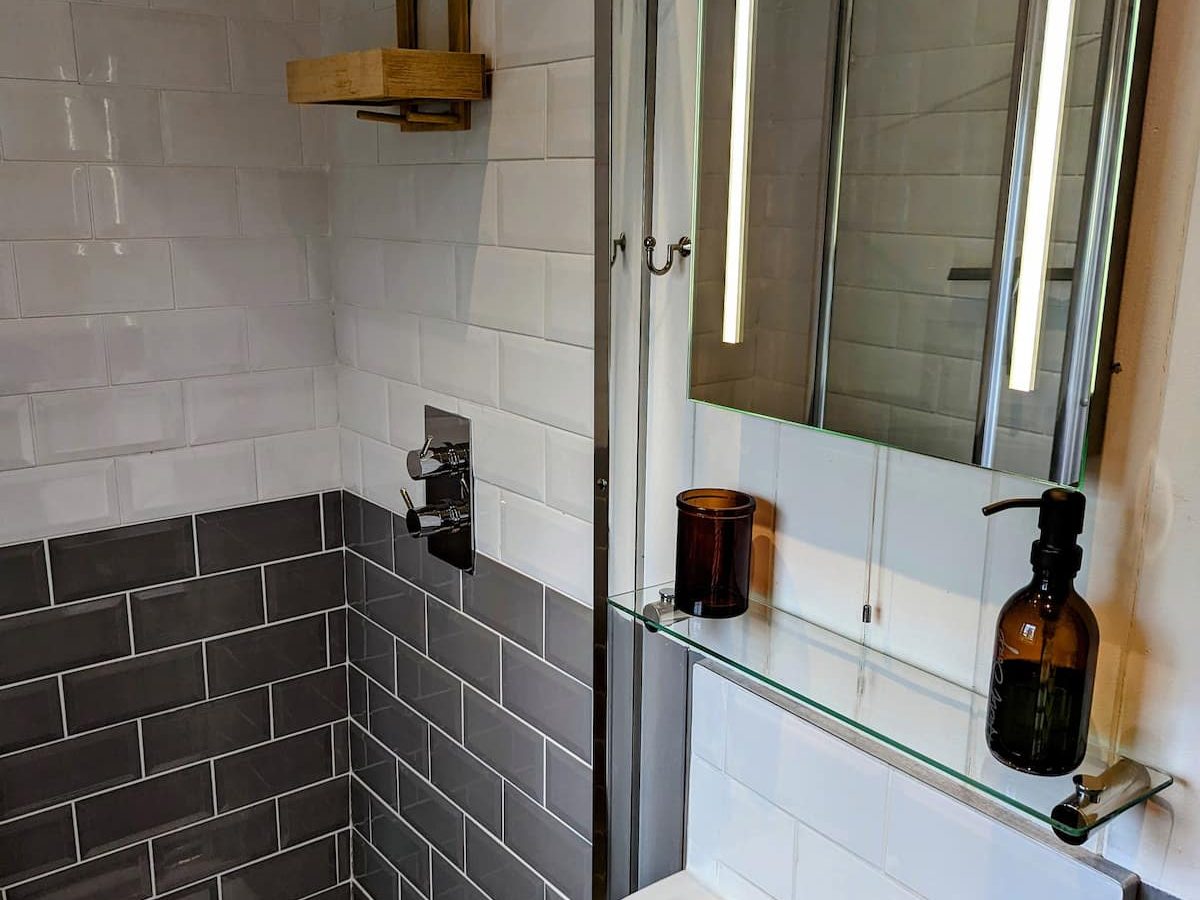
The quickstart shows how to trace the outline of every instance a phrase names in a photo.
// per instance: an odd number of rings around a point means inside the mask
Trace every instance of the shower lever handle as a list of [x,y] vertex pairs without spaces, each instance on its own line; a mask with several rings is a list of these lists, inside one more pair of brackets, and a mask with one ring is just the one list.
[[667,249],[668,257],[664,266],[660,267],[655,266],[653,258],[657,242],[653,236],[647,236],[643,242],[647,267],[652,274],[659,276],[668,274],[673,267],[676,253],[681,258],[685,259],[691,255],[691,238],[685,235],[680,238],[677,242],[669,244]]

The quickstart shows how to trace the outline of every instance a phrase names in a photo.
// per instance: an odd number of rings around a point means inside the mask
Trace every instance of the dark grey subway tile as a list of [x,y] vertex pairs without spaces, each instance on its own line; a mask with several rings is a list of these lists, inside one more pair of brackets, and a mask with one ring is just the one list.
[[[341,879],[345,882],[336,885],[310,897],[309,900],[353,900],[353,884],[347,880]],[[348,879],[350,876],[346,874],[345,878]],[[343,874],[339,872],[339,877]]]
[[160,900],[219,900],[218,883],[215,878],[197,885],[194,885],[166,895],[161,895]]
[[546,807],[568,823],[586,838],[592,831],[592,770],[578,760],[555,745],[549,743],[547,747],[546,796]]
[[467,690],[464,700],[465,718],[465,747],[503,775],[538,799],[542,798],[544,765],[544,737],[500,707],[472,690]]
[[332,758],[331,729],[323,728],[312,732],[287,738],[216,760],[214,764],[218,810],[223,812],[330,778],[332,774]]
[[368,679],[355,665],[348,665],[347,670],[348,696],[348,714],[351,720],[364,729],[368,729]]
[[345,666],[336,666],[272,685],[275,735],[282,736],[302,731],[343,718],[347,715],[347,683]]
[[0,888],[77,862],[73,821],[69,806],[65,806],[0,825]]
[[140,900],[151,897],[153,893],[147,845],[142,845],[105,856],[12,888],[7,891],[8,900],[95,900]]
[[429,890],[429,845],[411,826],[382,804],[372,798],[371,805],[371,833],[373,844],[404,877],[427,895]]
[[342,509],[342,492],[339,490],[327,492],[322,495],[323,528],[324,546],[326,550],[344,547]]
[[345,605],[344,554],[339,550],[268,565],[264,568],[268,616],[271,621],[292,618],[314,612],[327,610]]
[[395,571],[407,580],[456,608],[462,608],[462,584],[465,577],[459,569],[432,555],[426,541],[412,538],[407,531],[403,518],[393,517]]
[[367,563],[365,559],[353,551],[345,550],[345,584],[347,605],[354,609],[363,610],[365,602],[365,570]]
[[0,548],[0,584],[3,588],[0,592],[0,615],[24,611],[50,605],[49,583],[43,542],[38,541]]
[[544,889],[542,879],[508,850],[469,820],[466,826],[467,873],[474,882],[484,889],[491,900],[529,900],[543,896]]
[[80,801],[76,805],[80,850],[83,857],[88,858],[104,851],[128,845],[209,818],[213,813],[211,770],[209,764],[200,764],[180,771],[142,781]]
[[333,753],[333,769],[335,776],[350,772],[349,729],[350,725],[346,718],[332,725]]
[[196,536],[201,573],[208,573],[237,568],[319,552],[323,549],[323,540],[319,496],[313,496],[277,501],[198,515],[196,519]]
[[545,659],[587,684],[592,684],[593,640],[593,622],[592,611],[589,607],[546,587]]
[[190,580],[170,585],[133,592],[130,597],[135,643],[139,653],[256,626],[264,621],[261,575],[257,568]]
[[589,843],[572,830],[556,820],[510,785],[505,787],[505,844],[530,864],[571,900],[588,900],[591,877],[591,849]]
[[125,596],[117,596],[20,615],[0,621],[0,684],[8,684],[128,655],[130,651]]
[[352,835],[353,872],[356,883],[364,890],[369,900],[400,900],[398,876],[395,869],[357,832]]
[[270,704],[268,688],[261,688],[144,719],[142,725],[146,768],[149,773],[162,771],[178,766],[234,751],[269,740],[271,736]]
[[373,735],[399,758],[422,773],[427,775],[429,768],[429,754],[428,743],[429,727],[427,721],[390,694],[372,683],[369,690],[369,702],[370,730]]
[[0,758],[0,820],[141,778],[141,764],[136,723],[132,723],[46,745]]
[[281,847],[288,847],[303,843],[319,836],[329,834],[349,827],[349,776],[343,776],[278,798]]
[[455,805],[406,766],[400,765],[399,770],[399,799],[401,816],[430,843],[456,864],[462,865],[464,860],[463,829],[463,814]]
[[396,672],[397,678],[396,693],[424,716],[455,737],[462,736],[462,704],[461,699],[462,685],[459,679],[423,655],[401,643],[396,644]]
[[0,754],[37,745],[64,736],[57,679],[49,678],[0,691]]
[[350,780],[350,813],[351,825],[369,838],[371,834],[370,830],[371,812],[370,806],[371,796],[364,784],[357,776],[353,775]]
[[526,721],[535,726],[583,759],[591,760],[592,695],[588,688],[528,653],[508,643],[503,651],[504,705]]
[[73,732],[89,730],[203,700],[206,696],[203,651],[200,644],[148,654],[82,670],[62,677],[68,728]]
[[355,596],[351,606],[391,633],[419,649],[425,650],[425,593],[372,563],[364,563],[363,589],[361,596]]
[[500,700],[500,637],[468,616],[431,597],[428,601],[428,626],[429,656],[481,691],[495,699]]
[[438,854],[434,854],[432,862],[432,900],[489,900],[489,898],[468,881],[462,873]]
[[463,576],[463,610],[516,642],[538,653],[543,649],[543,588],[541,584],[485,556],[478,555],[474,574]]
[[344,607],[327,612],[327,625],[329,661],[331,665],[337,665],[348,661],[347,642],[347,613]]
[[155,879],[159,891],[170,890],[231,869],[272,853],[278,849],[275,802],[268,802],[210,820],[152,840],[152,851]]
[[351,761],[351,770],[358,779],[393,808],[397,808],[397,767],[396,758],[366,732],[353,725],[350,728],[349,738]]
[[332,835],[323,840],[292,849],[221,876],[221,895],[224,900],[298,900],[337,883],[336,841]]
[[192,577],[196,574],[191,517],[173,519],[94,532],[50,540],[49,548],[55,602],[60,603],[118,592]]
[[343,492],[343,525],[346,547],[388,569],[393,569],[392,526],[392,515],[388,510],[348,492]]
[[347,651],[349,661],[367,675],[390,689],[395,689],[395,640],[389,633],[354,610],[350,610],[347,615]]
[[212,695],[220,695],[279,680],[326,667],[328,658],[324,616],[316,616],[278,624],[208,642],[206,646],[209,688]]
[[[351,831],[347,828],[337,833],[338,871],[339,881],[348,881],[352,876],[351,851],[350,847]],[[350,897],[348,889],[346,900]]]
[[431,732],[430,754],[432,769],[432,782],[464,810],[496,835],[502,834],[502,780],[497,774],[456,743],[445,737],[436,729]]

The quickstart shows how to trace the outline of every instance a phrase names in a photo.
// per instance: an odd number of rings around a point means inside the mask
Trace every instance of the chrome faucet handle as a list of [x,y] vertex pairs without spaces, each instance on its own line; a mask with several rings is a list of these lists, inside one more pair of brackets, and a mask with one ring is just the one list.
[[452,533],[460,530],[470,524],[470,502],[441,501],[418,508],[410,507],[405,517],[406,527],[411,537],[420,538],[445,533]]
[[434,447],[431,435],[426,440],[421,450],[410,451],[407,455],[406,463],[409,476],[415,480],[424,480],[435,476],[456,474],[467,470],[469,463],[469,456],[466,450],[452,444],[444,444]]
[[412,511],[415,510],[415,506],[407,489],[401,488],[401,495],[408,511]]

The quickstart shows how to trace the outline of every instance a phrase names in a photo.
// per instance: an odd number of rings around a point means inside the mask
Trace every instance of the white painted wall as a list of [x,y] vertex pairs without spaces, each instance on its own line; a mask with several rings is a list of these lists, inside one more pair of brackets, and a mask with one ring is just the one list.
[[0,511],[0,543],[310,492],[340,484],[335,398],[334,343],[326,271],[328,222],[324,143],[312,117],[284,101],[284,60],[319,49],[318,3],[269,0],[252,4],[209,2],[120,4],[50,0],[6,0],[0,4]]

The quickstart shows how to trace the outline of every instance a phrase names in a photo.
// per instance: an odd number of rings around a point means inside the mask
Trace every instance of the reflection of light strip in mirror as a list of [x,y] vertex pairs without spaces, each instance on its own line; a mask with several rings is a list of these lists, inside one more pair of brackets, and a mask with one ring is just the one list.
[[743,340],[745,270],[748,235],[747,230],[749,190],[749,153],[751,134],[751,104],[753,84],[753,46],[755,34],[757,0],[737,0],[735,11],[734,51],[733,66],[730,141],[729,188],[727,215],[727,238],[722,335],[722,342],[736,344]]
[[1046,271],[1049,254],[1061,131],[1074,16],[1074,0],[1049,0],[1047,7],[1027,193],[1027,208],[1024,223],[1010,366],[1009,386],[1012,390],[1029,392],[1034,391],[1046,284]]

